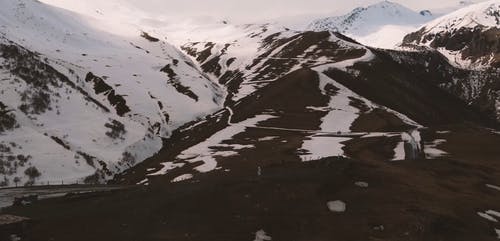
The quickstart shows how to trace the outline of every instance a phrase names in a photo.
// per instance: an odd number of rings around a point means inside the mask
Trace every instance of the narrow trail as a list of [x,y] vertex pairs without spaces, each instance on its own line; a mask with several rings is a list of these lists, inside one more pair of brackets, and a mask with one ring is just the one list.
[[335,63],[336,61],[332,59],[333,60],[317,60],[308,58],[290,57],[286,58],[278,57],[256,57],[255,59],[275,60],[298,60],[310,62],[325,63]]

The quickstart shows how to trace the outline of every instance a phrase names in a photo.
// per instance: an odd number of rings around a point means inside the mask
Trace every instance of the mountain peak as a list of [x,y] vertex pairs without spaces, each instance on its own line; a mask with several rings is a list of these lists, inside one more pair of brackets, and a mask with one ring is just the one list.
[[[427,10],[419,12],[414,11],[398,3],[387,1],[382,1],[369,6],[356,8],[346,15],[324,18],[313,21],[308,27],[309,30],[316,31],[333,31],[340,32],[356,39],[362,43],[378,47],[392,47],[398,43],[403,37],[407,33],[434,18],[432,14]],[[393,37],[393,41],[380,41],[373,39],[374,34],[378,36],[380,31],[384,31],[383,35]]]
[[472,28],[476,26],[489,27],[498,27],[500,24],[500,2],[493,0],[471,5],[458,10],[454,12],[437,19],[429,23],[426,27],[429,30],[434,29],[438,31],[445,29],[458,29],[464,27],[470,27]]
[[407,8],[402,5],[398,3],[390,1],[380,1],[380,2],[370,5],[366,8]]
[[356,8],[346,15],[318,19],[309,25],[309,29],[314,30],[332,30],[345,33],[352,29],[361,29],[372,30],[371,26],[374,25],[401,23],[421,23],[429,20],[432,15],[430,11],[426,10],[420,12],[416,12],[398,3],[387,1],[383,1],[366,7],[360,7]]

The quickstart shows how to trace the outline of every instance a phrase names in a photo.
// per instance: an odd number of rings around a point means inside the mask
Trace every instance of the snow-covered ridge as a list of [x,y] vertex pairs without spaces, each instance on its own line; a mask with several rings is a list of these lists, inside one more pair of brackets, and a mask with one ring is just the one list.
[[434,20],[424,26],[426,33],[438,33],[444,31],[456,31],[461,28],[473,28],[477,27],[486,28],[496,27],[500,26],[500,2],[497,0],[492,0],[471,5],[458,10],[454,12]]
[[402,37],[406,34],[416,29],[423,24],[435,18],[430,11],[426,10],[419,12],[411,10],[400,4],[388,1],[384,1],[365,7],[360,7],[343,16],[330,17],[313,21],[307,29],[315,31],[333,31],[340,32],[349,36],[364,44],[376,47],[391,48],[401,41]]

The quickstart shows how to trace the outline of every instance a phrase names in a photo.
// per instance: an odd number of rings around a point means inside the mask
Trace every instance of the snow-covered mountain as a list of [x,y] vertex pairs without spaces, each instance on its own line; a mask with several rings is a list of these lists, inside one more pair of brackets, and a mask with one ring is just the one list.
[[[417,132],[411,131],[422,126],[442,125],[467,121],[495,125],[497,114],[490,104],[474,92],[472,88],[474,81],[482,79],[488,82],[499,80],[497,73],[460,69],[450,65],[444,57],[435,51],[408,51],[377,49],[364,46],[339,33],[331,32],[295,31],[270,25],[239,26],[241,33],[234,38],[215,38],[186,43],[181,48],[195,60],[206,73],[218,79],[220,84],[227,88],[226,108],[199,121],[190,123],[177,130],[162,153],[123,173],[114,180],[119,183],[140,184],[165,183],[197,178],[208,172],[220,174],[254,171],[257,167],[283,161],[306,161],[328,156],[345,156],[355,158],[367,158],[360,153],[371,148],[389,150],[379,160],[403,159],[407,156],[434,155],[439,152],[425,152],[425,145]],[[359,148],[358,142],[372,142],[369,147]]]
[[340,32],[355,39],[360,43],[375,47],[386,48],[392,48],[396,46],[406,34],[413,31],[425,23],[435,18],[430,11],[426,10],[418,12],[411,10],[400,4],[388,1],[384,1],[365,7],[360,7],[353,10],[349,13],[341,16],[331,17],[315,20],[308,26],[307,30],[320,31],[333,31]]
[[196,68],[194,63],[179,50],[162,39],[132,27],[128,29],[128,35],[117,35],[103,30],[98,20],[31,0],[0,1],[0,91],[1,113],[0,136],[0,172],[3,176],[2,185],[10,185],[34,182],[70,182],[86,180],[90,182],[110,177],[115,173],[134,165],[157,152],[162,146],[162,137],[167,137],[178,126],[221,108],[225,91]]
[[[420,123],[441,123],[452,120],[475,120],[468,112],[481,110],[486,119],[500,116],[491,105],[497,95],[484,96],[495,88],[488,86],[480,90],[475,89],[475,80],[495,80],[497,75],[473,70],[461,70],[447,64],[443,57],[434,51],[406,52],[373,49],[337,32],[292,30],[277,24],[234,25],[225,21],[201,19],[176,22],[166,19],[149,19],[140,13],[136,16],[126,16],[130,9],[110,11],[120,0],[105,2],[103,8],[84,7],[77,12],[46,5],[35,0],[15,0],[0,3],[0,158],[0,172],[4,177],[2,185],[49,182],[101,181],[141,163],[126,174],[144,180],[144,175],[161,171],[166,158],[176,158],[175,153],[195,145],[228,126],[226,107],[234,108],[235,121],[239,122],[261,113],[245,109],[244,103],[255,103],[264,106],[277,104],[267,99],[290,94],[279,91],[283,79],[319,78],[321,83],[331,82],[331,90],[342,89],[339,99],[344,104],[322,103],[333,95],[324,87],[310,86],[301,80],[296,82],[311,87],[308,97],[313,105],[283,110],[303,112],[317,111],[323,114],[335,108],[349,114],[336,113],[342,125],[332,121],[331,127],[350,132],[353,119],[362,114],[359,121],[381,123],[378,128],[364,127],[357,131],[376,131],[387,127],[398,129],[418,126],[412,119]],[[343,20],[344,31],[372,31],[362,25],[381,12],[392,17],[389,22],[404,18],[408,26],[432,17],[426,12],[416,13],[396,4],[385,2],[367,8],[357,9],[358,14]],[[379,95],[372,93],[371,89],[390,94]],[[286,124],[291,118],[280,112]],[[316,103],[314,99],[322,94],[321,103]],[[456,106],[448,110],[441,107],[447,105]],[[363,99],[364,104],[358,105],[356,99]],[[375,71],[364,65],[377,66]],[[259,100],[265,92],[265,101]]]
[[449,58],[450,62],[465,68],[500,67],[500,1],[494,0],[468,6],[430,22],[417,31],[406,36],[403,42],[403,46],[408,47],[424,46],[436,49]]

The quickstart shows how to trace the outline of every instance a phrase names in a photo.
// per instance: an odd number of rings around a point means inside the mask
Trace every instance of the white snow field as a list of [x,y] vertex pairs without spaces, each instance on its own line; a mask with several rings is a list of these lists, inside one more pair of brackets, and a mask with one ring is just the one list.
[[[8,156],[27,155],[30,159],[21,166],[9,169],[3,181],[7,185],[14,185],[13,179],[18,177],[20,185],[32,180],[37,183],[56,182],[75,182],[99,172],[99,179],[110,178],[113,174],[130,167],[157,152],[162,146],[161,137],[168,137],[172,130],[185,123],[220,109],[225,94],[222,88],[197,69],[193,62],[175,47],[162,39],[151,36],[135,26],[124,24],[118,33],[115,28],[99,28],[101,20],[30,0],[16,0],[0,2],[0,44],[6,48],[18,48],[27,61],[17,61],[18,56],[0,56],[0,61],[13,69],[0,69],[1,91],[0,100],[15,117],[18,127],[0,134],[0,144],[11,147]],[[50,76],[40,80],[46,87],[30,82],[30,77],[23,73],[14,73],[16,66],[25,64],[29,68],[45,73],[41,68],[52,68],[51,74],[59,78]],[[40,111],[29,111],[37,97],[43,97],[47,105]],[[25,174],[25,169],[32,166],[37,168],[41,175],[34,180]],[[27,105],[26,111],[21,111],[19,106]],[[93,80],[89,79],[89,71],[95,76]]]

